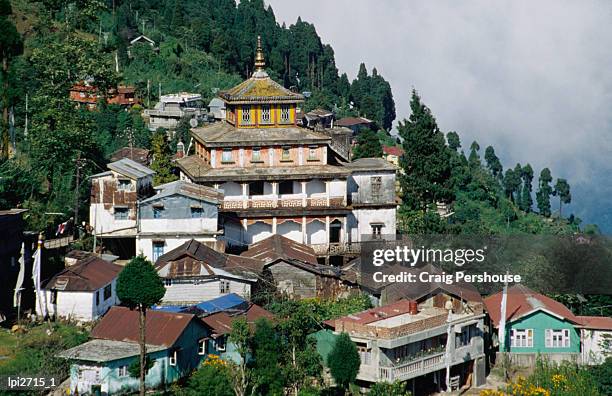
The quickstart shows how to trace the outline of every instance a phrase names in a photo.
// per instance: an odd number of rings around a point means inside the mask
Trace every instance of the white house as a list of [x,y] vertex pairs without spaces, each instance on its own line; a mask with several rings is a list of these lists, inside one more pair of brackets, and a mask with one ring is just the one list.
[[175,181],[155,187],[157,194],[143,200],[139,201],[138,230],[136,240],[136,249],[137,255],[141,253],[151,261],[154,262],[166,252],[170,251],[193,239],[202,242],[214,242],[218,233],[218,208],[223,198],[222,192],[212,188],[182,181]]
[[85,322],[96,320],[107,312],[109,308],[120,303],[116,293],[116,280],[123,267],[109,262],[92,255],[63,270],[44,283],[42,289],[37,294],[36,309],[37,315],[57,317]]
[[230,293],[234,293],[248,300],[263,268],[263,264],[260,260],[227,254],[219,252],[195,240],[191,240],[160,257],[155,265],[159,275],[164,281],[166,291],[161,304],[170,305],[187,305],[213,299]]
[[584,316],[578,316],[583,324],[580,330],[582,363],[593,365],[602,364],[608,356],[612,356],[612,317]]
[[175,129],[182,118],[194,119],[196,123],[203,120],[207,113],[201,94],[181,92],[181,93],[162,95],[159,101],[154,108],[145,110],[144,115],[149,121],[149,129],[153,131],[160,127],[168,129]]

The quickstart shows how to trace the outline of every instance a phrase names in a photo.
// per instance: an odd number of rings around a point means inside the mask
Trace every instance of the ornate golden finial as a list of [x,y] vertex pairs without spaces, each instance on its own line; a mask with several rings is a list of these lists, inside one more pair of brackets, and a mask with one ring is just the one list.
[[259,35],[257,38],[257,47],[254,66],[255,64],[255,71],[264,71],[265,63],[261,42],[261,38]]

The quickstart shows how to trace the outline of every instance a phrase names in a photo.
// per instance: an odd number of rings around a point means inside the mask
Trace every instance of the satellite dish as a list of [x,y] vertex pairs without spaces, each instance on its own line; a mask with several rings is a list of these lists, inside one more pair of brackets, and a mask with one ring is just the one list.
[[194,128],[198,126],[198,123],[196,119],[195,118],[191,118],[193,119],[190,119],[189,123],[192,128]]

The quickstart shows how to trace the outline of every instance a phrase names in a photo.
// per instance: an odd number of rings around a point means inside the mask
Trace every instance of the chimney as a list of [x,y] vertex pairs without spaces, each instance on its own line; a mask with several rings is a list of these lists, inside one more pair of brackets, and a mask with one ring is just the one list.
[[410,315],[414,315],[418,314],[418,305],[416,301],[409,301],[409,313]]

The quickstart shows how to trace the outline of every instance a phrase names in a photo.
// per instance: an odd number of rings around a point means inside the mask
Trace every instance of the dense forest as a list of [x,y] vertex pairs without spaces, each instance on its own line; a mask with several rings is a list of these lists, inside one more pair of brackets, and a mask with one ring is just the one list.
[[[153,106],[161,94],[185,91],[201,93],[206,100],[212,98],[219,89],[229,88],[250,75],[257,35],[261,35],[270,75],[289,88],[308,93],[305,110],[321,107],[335,110],[338,116],[361,115],[372,119],[383,128],[381,135],[386,138],[395,118],[395,107],[389,83],[374,69],[369,74],[365,65],[361,65],[356,79],[350,82],[346,74],[339,75],[331,46],[323,44],[313,25],[300,20],[288,27],[277,24],[272,9],[261,0],[242,1],[237,4],[234,0],[180,1],[169,0],[159,1],[53,1],[3,0],[1,10],[4,66],[3,73],[3,153],[0,165],[0,207],[24,207],[29,209],[26,218],[29,228],[42,230],[77,214],[80,220],[87,216],[88,176],[103,170],[111,153],[131,142],[137,146],[151,149],[152,137],[140,115],[142,108],[138,106],[127,112],[116,106],[99,103],[95,112],[77,108],[69,101],[68,92],[73,84],[88,80],[103,94],[119,84],[134,85],[145,105]],[[143,34],[155,41],[155,47],[145,44],[130,45],[131,40]],[[163,142],[152,147],[167,152]]]

